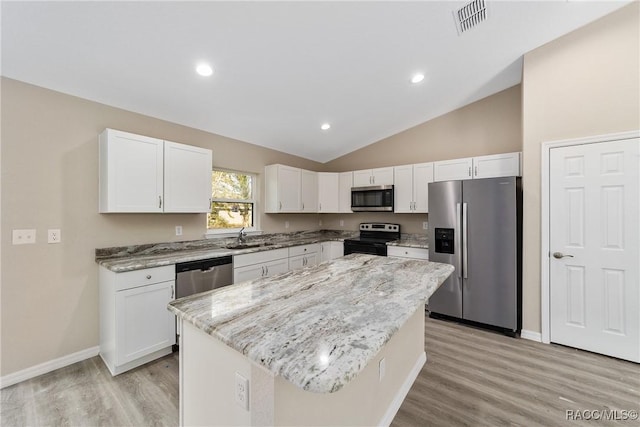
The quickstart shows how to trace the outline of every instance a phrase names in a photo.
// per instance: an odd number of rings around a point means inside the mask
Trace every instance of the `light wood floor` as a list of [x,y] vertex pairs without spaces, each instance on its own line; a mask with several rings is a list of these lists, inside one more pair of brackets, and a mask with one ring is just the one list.
[[[428,360],[393,422],[393,427],[416,426],[501,426],[623,425],[638,426],[638,421],[615,422],[595,421],[566,421],[566,410],[640,409],[640,366],[635,364],[555,345],[546,345],[509,337],[444,321],[427,319],[425,333]],[[178,421],[178,357],[174,354],[113,378],[98,357],[93,358],[1,390],[0,422],[2,426],[32,426],[53,425],[90,426],[175,426]]]

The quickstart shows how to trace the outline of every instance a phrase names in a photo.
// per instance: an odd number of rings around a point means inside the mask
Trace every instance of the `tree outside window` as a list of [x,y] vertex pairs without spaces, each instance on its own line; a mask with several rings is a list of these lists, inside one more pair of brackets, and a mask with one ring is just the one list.
[[255,181],[255,176],[247,173],[218,170],[212,171],[212,198],[211,211],[207,216],[207,228],[211,230],[250,228],[254,226],[254,209],[255,203],[253,197],[254,192],[253,188]]

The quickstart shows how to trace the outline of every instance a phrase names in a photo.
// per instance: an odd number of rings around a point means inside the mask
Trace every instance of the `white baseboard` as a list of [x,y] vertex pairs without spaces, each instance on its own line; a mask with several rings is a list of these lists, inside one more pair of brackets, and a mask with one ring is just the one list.
[[407,395],[420,372],[426,361],[426,353],[423,352],[418,358],[412,369],[409,373],[390,404],[381,420],[379,421],[378,426],[382,426],[389,427]]
[[58,369],[90,358],[99,355],[99,346],[95,346],[90,348],[49,361],[2,377],[0,377],[0,389],[13,385],[18,383]]
[[542,342],[542,337],[540,332],[536,332],[522,329],[520,333],[520,337],[524,339],[525,339],[538,342]]

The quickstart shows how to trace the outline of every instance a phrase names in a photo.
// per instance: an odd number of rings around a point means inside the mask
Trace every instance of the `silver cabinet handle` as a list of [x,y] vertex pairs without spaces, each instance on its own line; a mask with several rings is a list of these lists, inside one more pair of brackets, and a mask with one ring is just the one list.
[[174,293],[175,291],[173,285],[171,288],[171,299],[174,299]]
[[573,257],[573,255],[568,254],[564,254],[560,252],[554,252],[553,255],[553,257],[557,259],[561,259],[565,257]]
[[470,166],[468,169],[468,176],[471,177],[472,175],[472,169]]
[[321,203],[319,203],[319,207],[318,210],[321,211],[322,210]]
[[468,224],[467,203],[463,203],[462,216],[462,235],[463,243],[462,247],[463,253],[462,252],[463,262],[463,268],[462,266],[463,274],[463,278],[468,279]]
[[305,208],[304,201],[302,204],[302,210],[306,209]]
[[262,266],[262,272],[261,276],[264,277],[265,275],[265,266]]
[[474,169],[475,176],[478,176],[478,168],[476,165]]
[[159,198],[159,208],[162,208],[162,196],[158,196]]
[[282,210],[282,202],[279,202],[279,210]]
[[269,273],[268,266],[265,266],[266,271],[266,275],[270,274]]
[[151,279],[152,277],[152,275],[147,275],[146,277],[147,279]]

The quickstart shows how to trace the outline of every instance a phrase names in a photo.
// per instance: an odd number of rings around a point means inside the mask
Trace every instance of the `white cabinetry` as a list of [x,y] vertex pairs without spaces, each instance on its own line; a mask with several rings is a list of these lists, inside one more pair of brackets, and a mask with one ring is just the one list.
[[422,248],[407,247],[397,246],[387,246],[387,256],[409,258],[427,260],[429,259],[429,253],[428,249]]
[[133,212],[141,213],[152,212],[208,212],[210,208],[211,186],[212,154],[211,150],[185,145],[111,129],[104,129],[99,138],[99,212],[104,213]]
[[339,204],[338,213],[354,213],[351,209],[351,189],[353,186],[353,172],[343,172],[339,174]]
[[284,165],[274,164],[265,167],[265,213],[274,213],[299,212],[301,207],[301,181],[302,173],[301,169]]
[[318,173],[316,172],[305,170],[301,170],[301,212],[308,212],[313,213],[318,212]]
[[323,242],[319,245],[321,245],[320,258],[320,262],[322,262],[330,260],[344,256],[344,243],[340,241],[329,241],[327,242]]
[[389,167],[383,168],[353,171],[353,186],[358,187],[376,185],[394,185],[393,167]]
[[115,273],[103,267],[99,268],[100,320],[100,354],[112,375],[116,375],[170,353],[175,342],[175,317],[167,309],[167,304],[175,298],[175,267],[172,265],[121,273]]
[[[335,213],[339,212],[340,190],[340,173],[324,172],[320,172],[318,175],[318,212],[323,213]],[[351,186],[349,183],[349,193]]]
[[320,249],[319,244],[310,244],[304,245],[289,247],[289,270],[293,270],[318,264],[319,260],[319,255],[318,253]]
[[289,270],[288,261],[289,253],[287,248],[257,252],[248,254],[233,256],[234,272],[234,283],[238,283],[263,277],[269,277]]
[[428,213],[428,183],[433,181],[433,163],[421,163],[423,164],[407,165],[394,167],[394,212],[399,213]]
[[434,181],[440,181],[488,178],[508,176],[521,176],[521,152],[501,154],[434,162]]

